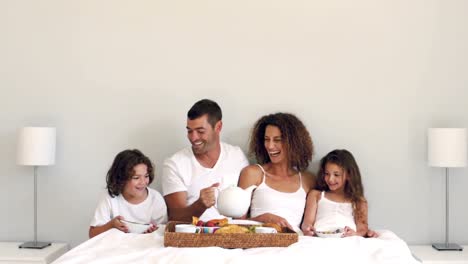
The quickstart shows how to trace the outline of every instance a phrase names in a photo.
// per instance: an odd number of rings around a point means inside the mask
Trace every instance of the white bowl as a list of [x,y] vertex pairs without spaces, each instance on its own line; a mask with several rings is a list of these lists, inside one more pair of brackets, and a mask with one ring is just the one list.
[[255,227],[255,233],[257,233],[272,234],[277,233],[277,230],[275,228],[271,227]]
[[318,235],[317,236],[324,238],[341,238],[344,232],[344,229],[342,228],[328,228],[325,230],[318,230],[314,232]]
[[126,220],[119,220],[122,222],[127,226],[130,233],[135,233],[139,234],[143,233],[148,230],[148,229],[150,226],[150,224],[143,224],[130,221]]
[[198,233],[200,229],[200,227],[194,225],[188,224],[177,224],[175,227],[175,232],[182,233]]

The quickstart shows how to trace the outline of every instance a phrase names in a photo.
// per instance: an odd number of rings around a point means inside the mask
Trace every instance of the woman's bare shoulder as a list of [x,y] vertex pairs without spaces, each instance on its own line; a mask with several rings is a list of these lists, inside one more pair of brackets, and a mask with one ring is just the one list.
[[263,176],[263,172],[259,166],[257,165],[250,165],[248,166],[243,168],[240,174],[239,183],[240,187],[247,187],[253,184],[259,185],[258,184],[262,182]]
[[245,167],[241,170],[241,176],[242,174],[253,175],[263,175],[263,173],[261,169],[258,165],[254,164],[255,165],[249,165]]
[[315,175],[307,171],[303,171],[305,172],[301,172],[302,177],[303,181],[304,188],[307,191],[314,189],[316,184],[315,185],[316,180],[315,179]]

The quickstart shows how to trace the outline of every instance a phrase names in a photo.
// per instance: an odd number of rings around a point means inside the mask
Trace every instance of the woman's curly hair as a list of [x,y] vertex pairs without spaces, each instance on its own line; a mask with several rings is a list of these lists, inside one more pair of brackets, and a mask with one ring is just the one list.
[[269,125],[278,127],[281,132],[282,140],[287,151],[287,156],[290,167],[295,167],[297,170],[302,171],[306,170],[312,158],[314,152],[312,139],[308,131],[302,122],[295,115],[287,113],[276,113],[261,117],[255,124],[251,132],[249,147],[249,154],[254,156],[259,164],[269,163],[271,161],[267,150],[266,150],[264,141],[266,128]]
[[131,150],[125,150],[117,154],[110,169],[108,170],[106,178],[108,192],[111,197],[117,196],[121,194],[125,185],[130,179],[134,174],[134,167],[140,164],[144,164],[147,166],[147,170],[149,177],[149,183],[150,185],[154,178],[154,171],[153,166],[149,158],[145,156],[142,152],[136,149]]

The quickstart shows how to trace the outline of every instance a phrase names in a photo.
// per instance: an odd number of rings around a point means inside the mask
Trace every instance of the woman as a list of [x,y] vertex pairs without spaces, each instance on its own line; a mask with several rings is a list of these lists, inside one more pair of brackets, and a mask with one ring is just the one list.
[[309,133],[302,122],[294,114],[282,113],[277,113],[261,117],[255,124],[251,134],[249,146],[249,154],[255,156],[258,164],[248,166],[242,170],[239,180],[239,187],[246,188],[252,185],[258,186],[253,193],[250,210],[250,218],[257,221],[277,224],[300,232],[300,227],[305,207],[307,194],[313,185],[313,176],[306,171],[313,154],[313,144]]

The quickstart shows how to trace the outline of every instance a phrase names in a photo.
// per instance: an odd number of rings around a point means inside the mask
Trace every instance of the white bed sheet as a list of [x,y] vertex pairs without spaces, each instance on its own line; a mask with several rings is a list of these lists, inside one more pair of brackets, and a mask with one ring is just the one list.
[[164,247],[164,226],[162,226],[152,234],[128,234],[112,229],[77,246],[56,260],[53,264],[97,263],[95,264],[138,263],[201,263],[205,264],[214,263],[255,263],[259,264],[280,263],[359,263],[394,264],[398,263],[417,264],[420,263],[414,259],[406,243],[389,230],[378,230],[380,238],[365,239],[361,237],[333,238],[324,238],[300,236],[298,242],[288,247],[278,248],[226,249],[217,247],[195,248],[184,248]]

